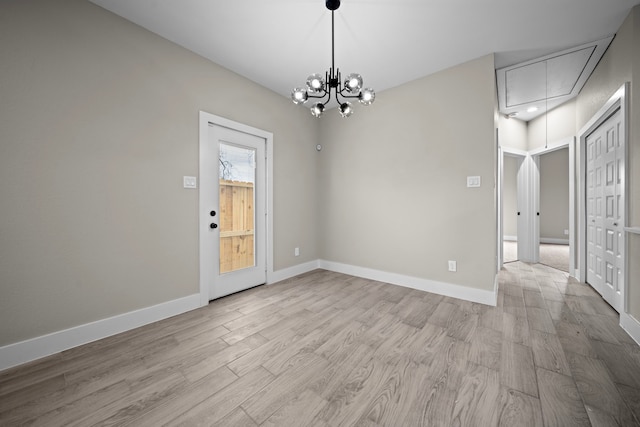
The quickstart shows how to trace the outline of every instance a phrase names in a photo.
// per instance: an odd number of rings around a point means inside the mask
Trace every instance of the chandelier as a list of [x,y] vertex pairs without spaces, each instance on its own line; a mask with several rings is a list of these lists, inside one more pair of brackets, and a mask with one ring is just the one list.
[[357,99],[361,104],[366,105],[372,104],[375,98],[375,93],[373,89],[369,88],[363,88],[363,80],[361,75],[356,73],[349,74],[344,81],[343,87],[341,84],[341,75],[339,69],[335,68],[334,11],[338,9],[340,5],[340,0],[325,0],[326,8],[331,11],[332,59],[332,67],[326,72],[324,77],[318,73],[310,75],[307,79],[306,83],[306,87],[297,87],[292,91],[291,96],[294,103],[299,105],[307,102],[311,97],[320,100],[312,105],[310,109],[312,115],[318,118],[322,116],[326,106],[331,99],[332,90],[335,94],[335,98],[339,105],[339,111],[342,117],[348,117],[352,115],[354,110],[352,103],[346,99]]

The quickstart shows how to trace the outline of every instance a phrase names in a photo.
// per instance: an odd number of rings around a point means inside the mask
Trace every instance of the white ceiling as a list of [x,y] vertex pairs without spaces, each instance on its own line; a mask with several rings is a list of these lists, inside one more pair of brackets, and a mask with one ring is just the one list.
[[[640,4],[639,0],[343,0],[341,6],[335,13],[336,65],[344,75],[356,71],[363,76],[365,84],[380,92],[412,80],[491,53],[496,53],[496,68],[504,67],[614,35],[633,6]],[[324,0],[90,0],[101,6],[288,98],[292,88],[303,84],[309,74],[316,72],[324,73],[331,65],[331,13],[326,9]]]

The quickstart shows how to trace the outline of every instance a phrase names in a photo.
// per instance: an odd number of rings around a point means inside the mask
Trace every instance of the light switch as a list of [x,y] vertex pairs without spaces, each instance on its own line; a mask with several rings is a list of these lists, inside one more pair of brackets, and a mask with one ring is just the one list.
[[186,188],[193,189],[197,188],[197,178],[193,176],[183,176],[183,187]]
[[472,187],[480,187],[481,185],[481,177],[479,176],[468,176],[467,179],[467,187],[471,188]]

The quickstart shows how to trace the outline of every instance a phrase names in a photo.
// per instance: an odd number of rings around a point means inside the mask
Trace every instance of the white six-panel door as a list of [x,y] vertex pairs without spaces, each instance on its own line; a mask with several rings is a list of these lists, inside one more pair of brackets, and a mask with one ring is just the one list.
[[587,265],[586,282],[593,286],[613,308],[620,312],[622,307],[621,287],[623,283],[624,235],[623,227],[624,217],[624,142],[621,131],[622,117],[620,108],[608,118],[608,119],[586,138],[586,215]]

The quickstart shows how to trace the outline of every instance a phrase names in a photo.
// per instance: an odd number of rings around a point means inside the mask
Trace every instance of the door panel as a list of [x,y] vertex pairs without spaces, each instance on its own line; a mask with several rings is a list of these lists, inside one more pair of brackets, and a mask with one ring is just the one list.
[[587,265],[587,281],[599,292],[601,292],[602,284],[602,278],[600,268],[600,264],[602,256],[601,238],[600,231],[601,225],[600,215],[598,214],[602,191],[599,181],[599,158],[598,154],[600,151],[599,147],[602,143],[602,139],[599,133],[594,133],[588,137],[586,141],[587,153],[587,170],[586,174],[587,180],[587,256],[588,260]]
[[623,196],[624,158],[624,141],[620,138],[621,114],[619,110],[586,138],[587,162],[586,166],[587,248],[587,268],[586,281],[594,287],[612,307],[619,311],[621,302],[620,285],[623,275],[623,236],[624,200]]
[[206,147],[201,147],[201,219],[201,249],[206,255],[201,257],[201,273],[209,288],[209,298],[214,299],[265,283],[266,279],[266,190],[265,139],[261,137],[220,125],[209,123]]

